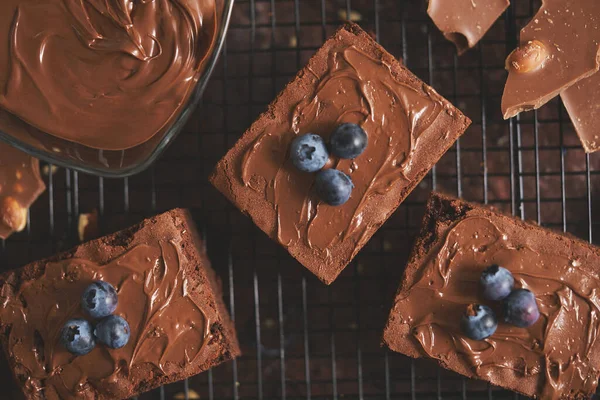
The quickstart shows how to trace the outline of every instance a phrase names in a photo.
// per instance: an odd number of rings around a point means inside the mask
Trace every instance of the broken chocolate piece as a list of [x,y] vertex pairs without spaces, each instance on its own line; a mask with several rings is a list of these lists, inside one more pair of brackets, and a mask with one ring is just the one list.
[[0,238],[5,239],[13,233],[21,231],[26,227],[29,207],[45,189],[45,185],[41,178],[39,165],[39,161],[25,153],[18,150],[7,144],[0,142]]
[[509,5],[509,0],[457,0],[453,1],[441,0],[430,0],[428,8],[428,13],[435,24],[448,40],[452,41],[456,45],[459,55],[471,48],[474,47]]
[[541,8],[529,24],[522,29],[520,37],[520,47],[510,54],[507,60],[506,67],[509,73],[502,100],[502,110],[505,120],[521,112],[538,108],[578,81],[595,73],[599,67],[600,33],[600,3],[596,0],[544,0]]
[[561,93],[562,100],[586,152],[591,153],[600,150],[600,73],[596,73],[590,77],[583,79]]

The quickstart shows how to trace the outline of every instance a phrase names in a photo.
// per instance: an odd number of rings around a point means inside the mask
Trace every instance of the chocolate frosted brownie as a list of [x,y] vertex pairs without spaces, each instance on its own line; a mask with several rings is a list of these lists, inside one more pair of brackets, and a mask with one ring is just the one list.
[[[210,181],[270,237],[286,247],[290,254],[328,285],[333,281],[439,159],[471,123],[469,119],[404,67],[356,24],[348,24],[339,29],[310,60],[308,64],[283,91],[218,164]],[[318,200],[314,188],[315,174],[303,172],[294,167],[289,155],[290,144],[298,136],[309,133],[317,134],[327,141],[334,129],[342,123],[358,123],[367,134],[368,144],[364,153],[353,159],[340,159],[332,156],[325,168],[336,168],[351,178],[354,185],[350,199],[344,205],[334,206]]]
[[[472,378],[482,379],[529,396],[547,399],[586,398],[595,391],[600,371],[600,341],[598,335],[600,326],[598,294],[600,290],[600,250],[582,241],[495,212],[487,208],[434,193],[430,199],[421,234],[417,240],[383,335],[383,343],[393,350],[414,357],[427,357],[437,360],[441,366]],[[541,317],[530,328],[520,328],[510,325],[500,317],[497,329],[488,339],[472,341],[461,332],[461,316],[470,303],[484,304],[498,311],[497,305],[483,298],[479,283],[482,271],[492,265],[504,266],[514,276],[516,288],[524,288],[534,293]]]
[[[144,221],[131,228],[82,245],[70,251],[0,276],[0,343],[27,399],[62,399],[66,398],[123,399],[134,396],[158,386],[191,376],[240,354],[234,329],[221,298],[221,289],[188,213],[182,210],[175,210]],[[115,315],[125,318],[130,327],[130,340],[123,348],[113,349],[98,344],[89,354],[79,356],[69,353],[59,341],[61,329],[67,320],[75,318],[90,318],[82,309],[80,301],[84,288],[97,279],[112,284],[118,291],[118,302]]]

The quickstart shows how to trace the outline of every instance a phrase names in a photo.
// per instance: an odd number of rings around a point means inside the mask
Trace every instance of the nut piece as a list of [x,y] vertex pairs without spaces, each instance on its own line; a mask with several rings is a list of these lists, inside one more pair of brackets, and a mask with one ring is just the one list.
[[54,175],[58,170],[58,167],[55,165],[51,165],[47,164],[42,167],[42,172],[44,176]]
[[98,214],[96,209],[92,213],[80,214],[78,222],[78,235],[81,242],[89,241],[99,236],[98,219]]
[[519,73],[526,73],[534,71],[543,66],[548,57],[548,52],[543,43],[537,40],[532,40],[523,46],[516,49],[507,57],[505,69],[509,70],[512,69]]
[[363,19],[361,13],[357,12],[359,11],[352,10],[348,13],[349,12],[345,9],[339,9],[338,12],[338,16],[340,20],[344,21],[359,22]]
[[[199,394],[195,391],[193,389],[189,389],[187,399],[193,400],[197,400],[201,398]],[[181,392],[175,394],[174,397],[175,400],[179,400],[186,399],[186,397],[185,393]]]
[[26,228],[27,223],[28,209],[21,206],[16,199],[10,196],[7,196],[0,201],[0,221],[5,225],[15,232],[19,232]]

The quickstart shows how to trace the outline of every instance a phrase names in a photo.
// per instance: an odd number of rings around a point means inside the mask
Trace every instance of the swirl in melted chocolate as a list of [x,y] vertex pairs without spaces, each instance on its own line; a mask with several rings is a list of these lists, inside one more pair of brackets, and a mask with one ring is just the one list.
[[145,142],[162,130],[179,111],[197,80],[201,66],[213,47],[217,27],[216,0],[3,0],[0,4],[0,107],[40,130],[60,138],[98,149],[119,150],[130,148]]
[[[515,232],[504,232],[492,217],[471,216],[455,223],[449,231],[440,247],[426,258],[414,285],[406,290],[407,295],[396,302],[396,309],[402,310],[400,317],[403,324],[408,324],[422,351],[428,356],[446,362],[450,353],[458,353],[462,358],[461,362],[477,376],[484,378],[493,376],[500,369],[508,369],[523,377],[537,377],[537,392],[542,399],[557,399],[581,393],[592,393],[596,387],[599,372],[590,361],[598,338],[600,323],[600,276],[580,267],[585,260],[570,259],[549,249],[540,250],[540,246],[532,245],[526,235],[515,239]],[[513,273],[517,286],[531,290],[536,296],[542,317],[530,328],[517,328],[501,321],[496,333],[484,341],[474,341],[467,338],[460,331],[460,316],[467,304],[484,301],[479,291],[479,279],[482,271],[491,264],[502,265]]]
[[[293,108],[289,115],[289,120],[271,124],[258,137],[243,156],[241,179],[244,185],[264,194],[265,198],[277,210],[277,238],[284,247],[295,247],[301,239],[306,241],[305,245],[320,253],[326,262],[329,258],[328,248],[350,238],[357,238],[359,249],[368,238],[372,226],[363,219],[363,211],[372,197],[386,193],[399,184],[406,187],[414,179],[415,171],[411,170],[414,150],[421,136],[436,120],[446,105],[436,96],[431,96],[432,90],[425,86],[419,91],[398,80],[392,73],[386,62],[373,58],[354,46],[345,46],[329,52],[328,71],[321,77],[311,71],[315,83],[313,92]],[[336,126],[347,122],[360,124],[367,133],[369,144],[364,153],[354,160],[332,159],[329,164],[349,175],[355,186],[350,200],[342,206],[330,206],[320,201],[313,192],[314,174],[303,173],[294,168],[288,155],[289,145],[296,136],[311,132],[328,139]]]
[[[209,322],[201,307],[189,295],[188,282],[181,267],[177,246],[171,242],[161,242],[155,245],[139,245],[102,267],[84,259],[71,259],[48,264],[41,279],[24,282],[17,293],[2,293],[2,321],[12,326],[8,351],[11,358],[17,361],[16,371],[24,372],[29,377],[24,387],[31,392],[46,391],[65,399],[87,398],[89,385],[108,396],[121,397],[115,384],[117,376],[127,376],[133,369],[148,362],[166,374],[170,365],[184,366],[192,362],[199,356],[210,339]],[[60,329],[69,318],[86,317],[80,307],[80,297],[86,286],[95,280],[105,280],[118,289],[119,301],[115,314],[125,318],[131,327],[131,339],[125,347],[115,351],[99,345],[88,355],[75,357],[59,344]]]

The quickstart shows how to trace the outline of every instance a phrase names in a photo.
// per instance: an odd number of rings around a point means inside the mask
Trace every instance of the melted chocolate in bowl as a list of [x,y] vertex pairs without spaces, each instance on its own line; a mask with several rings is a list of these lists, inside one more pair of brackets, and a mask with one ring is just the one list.
[[[0,131],[23,144],[52,153],[59,158],[103,168],[122,168],[153,152],[182,112],[215,51],[223,1],[217,0],[106,0],[4,0],[0,6]],[[134,153],[123,151],[138,147]]]

